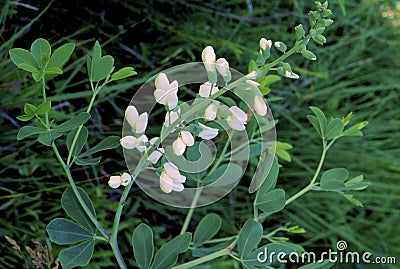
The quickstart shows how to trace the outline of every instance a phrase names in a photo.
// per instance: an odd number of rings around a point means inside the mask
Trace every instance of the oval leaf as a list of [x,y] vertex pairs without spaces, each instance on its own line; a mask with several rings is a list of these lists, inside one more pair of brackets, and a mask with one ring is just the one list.
[[59,259],[62,266],[62,268],[67,269],[73,268],[77,266],[86,266],[89,262],[93,254],[94,246],[94,240],[87,240],[75,246],[68,248],[62,250],[59,254]]
[[251,251],[251,250],[257,246],[261,239],[261,237],[263,233],[263,229],[261,224],[252,219],[248,219],[245,223],[239,234],[237,246],[238,246],[238,254],[243,258],[247,256]]
[[93,71],[92,76],[92,81],[97,82],[106,78],[112,71],[114,62],[114,58],[109,55],[107,55],[102,57],[97,61],[92,61],[92,69]]
[[116,136],[110,136],[103,139],[95,146],[91,148],[85,152],[79,155],[80,158],[89,156],[95,153],[106,150],[111,149],[117,148],[120,144],[120,137]]
[[27,125],[29,126],[23,126],[19,131],[17,135],[17,140],[21,140],[31,136],[33,135],[46,133],[47,131],[47,130],[33,126]]
[[285,197],[285,193],[283,189],[276,189],[266,193],[258,196],[257,198],[256,204],[260,210],[261,210],[266,213],[272,213],[277,212],[281,210],[285,207],[286,200]]
[[51,57],[47,66],[46,70],[50,68],[59,68],[61,69],[63,65],[67,62],[75,48],[75,44],[71,43],[67,43],[56,49]]
[[27,50],[19,48],[14,48],[9,51],[10,58],[13,63],[17,66],[19,67],[22,64],[30,65],[36,69],[36,71],[40,71],[38,69],[38,65],[35,59],[31,53]]
[[183,233],[185,234],[179,235],[170,241],[164,244],[157,252],[155,256],[154,261],[151,267],[153,269],[159,269],[164,268],[162,269],[168,268],[176,263],[179,253],[185,252],[188,248],[191,240],[191,233]]
[[[97,233],[96,232],[96,228],[95,226],[87,215],[83,208],[76,197],[71,187],[68,187],[64,192],[61,199],[61,203],[63,208],[67,214],[69,216],[93,234]],[[82,189],[78,187],[78,190],[81,196],[87,207],[93,216],[96,217],[95,209],[87,193]]]
[[111,79],[114,80],[118,80],[126,78],[137,74],[137,72],[135,72],[133,67],[125,67],[112,74]]
[[220,229],[221,227],[222,222],[220,216],[214,213],[210,214],[206,215],[199,223],[194,233],[193,239],[193,243],[194,247],[200,246],[201,245],[208,240],[215,236]]
[[79,242],[85,240],[92,239],[94,236],[77,224],[67,219],[61,218],[54,219],[47,225],[46,230],[52,242],[60,245],[64,245]]
[[66,132],[77,128],[81,125],[82,125],[88,121],[90,117],[90,114],[86,112],[83,112],[81,113],[69,120],[53,128],[53,130],[57,131],[58,132]]
[[[87,128],[83,126],[79,134],[74,147],[72,154],[73,157],[75,157],[80,153],[88,138],[88,130]],[[75,136],[78,129],[70,132],[67,137],[66,142],[67,148],[69,152],[72,145],[73,139]]]
[[322,175],[320,181],[321,185],[325,185],[328,181],[334,180],[343,181],[347,179],[349,174],[348,173],[347,169],[343,168],[336,168],[325,171]]
[[45,66],[48,62],[50,58],[51,53],[51,49],[50,45],[48,41],[42,38],[40,38],[35,40],[32,44],[30,49],[31,53],[36,61],[40,67]]
[[147,225],[142,223],[134,230],[132,238],[132,244],[135,258],[137,263],[140,268],[145,269],[149,268],[151,261],[153,257],[154,248],[153,241],[153,234],[152,229]]

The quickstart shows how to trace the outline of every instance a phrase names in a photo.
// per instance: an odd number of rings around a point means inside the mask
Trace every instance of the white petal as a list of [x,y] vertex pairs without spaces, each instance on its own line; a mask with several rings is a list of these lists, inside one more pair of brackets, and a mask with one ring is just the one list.
[[228,76],[230,71],[229,69],[229,65],[228,61],[224,58],[219,58],[216,62],[216,68],[219,73],[224,77]]
[[208,72],[214,72],[215,70],[215,63],[216,57],[213,48],[210,46],[208,46],[203,50],[202,55],[202,60],[207,71]]
[[266,50],[267,49],[268,43],[267,39],[263,38],[261,38],[259,43],[260,47],[262,50]]
[[147,148],[145,144],[147,141],[148,143],[148,139],[146,135],[143,135],[138,138],[137,138],[135,146],[137,150],[138,149],[141,152],[145,151]]
[[170,94],[167,98],[166,105],[167,103],[169,110],[171,110],[175,108],[177,106],[178,102],[178,98],[176,94],[174,93]]
[[173,183],[173,191],[175,191],[180,192],[184,190],[184,187],[182,183],[174,182]]
[[137,139],[135,137],[131,136],[126,136],[124,137],[120,140],[120,142],[122,147],[127,149],[131,149],[135,148],[136,143]]
[[293,72],[291,72],[290,78],[297,79],[299,79],[299,75]]
[[[157,162],[163,154],[162,153],[161,151],[157,150],[153,151],[148,157],[148,159],[151,163],[156,164]],[[162,147],[161,149],[163,150]]]
[[207,129],[200,132],[198,136],[201,138],[206,139],[204,140],[209,140],[217,136],[218,134],[218,129],[210,128],[211,129]]
[[169,81],[165,73],[159,73],[155,80],[155,84],[156,88],[162,89],[166,90],[167,89],[169,85]]
[[171,178],[163,171],[160,176],[160,187],[162,191],[166,193],[170,193],[173,189],[173,182],[172,178]]
[[178,109],[178,112],[173,111],[169,112],[167,112],[165,118],[164,125],[167,127],[171,124],[175,122],[175,121],[179,119],[180,113],[180,109]]
[[180,134],[182,141],[188,146],[193,146],[194,144],[194,138],[192,134],[190,132],[186,131],[182,131]]
[[119,176],[111,176],[108,182],[108,185],[112,188],[118,188],[120,186],[121,182],[121,177]]
[[150,145],[154,146],[153,145],[155,144],[159,137],[155,137],[149,140]]
[[128,106],[125,112],[125,117],[129,124],[130,124],[131,128],[135,128],[136,122],[139,116],[138,113],[137,109],[133,106]]
[[186,149],[186,145],[179,136],[173,143],[172,145],[174,154],[178,156],[180,156],[184,153]]
[[164,164],[164,170],[168,175],[168,176],[174,180],[176,180],[180,181],[185,182],[186,178],[180,174],[179,170],[173,163],[169,162],[168,162]]
[[206,109],[204,115],[204,119],[210,121],[214,120],[216,118],[217,112],[217,106],[214,104],[210,104]]
[[155,98],[157,103],[164,104],[164,105],[166,104],[167,96],[168,96],[165,90],[157,88],[154,92],[154,96]]
[[179,81],[175,80],[168,86],[168,94],[177,94],[178,92],[178,82]]
[[212,86],[210,82],[207,82],[205,83],[201,85],[200,84],[199,94],[201,97],[206,98],[210,96],[210,92],[211,86]]
[[262,97],[258,95],[256,95],[254,99],[254,108],[257,114],[261,115],[262,116],[266,115],[267,111],[267,107]]
[[260,86],[260,83],[256,82],[252,80],[246,80],[246,83],[256,87]]
[[232,106],[234,107],[229,108],[229,110],[235,118],[241,120],[242,122],[246,122],[247,120],[247,116],[245,112],[238,107],[236,106]]
[[230,116],[227,119],[227,121],[230,127],[235,130],[241,131],[245,130],[245,127],[244,122],[234,117]]
[[148,121],[148,116],[147,112],[143,112],[139,117],[136,123],[136,133],[143,133],[147,127]]
[[131,175],[125,172],[124,172],[120,178],[121,184],[121,185],[126,186],[130,183],[132,178]]
[[255,71],[254,71],[250,72],[250,73],[246,75],[246,78],[251,79],[256,79],[258,77],[258,73]]

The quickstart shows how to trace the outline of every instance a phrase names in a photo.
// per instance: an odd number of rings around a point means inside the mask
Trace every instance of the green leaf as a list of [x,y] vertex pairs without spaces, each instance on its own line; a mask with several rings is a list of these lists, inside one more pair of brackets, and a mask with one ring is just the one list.
[[93,254],[94,246],[94,240],[87,240],[75,246],[63,249],[59,254],[59,259],[63,269],[68,269],[73,268],[77,266],[86,266],[89,262]]
[[[88,130],[87,128],[83,126],[79,134],[77,139],[73,150],[72,155],[74,157],[78,156],[79,154],[82,150],[88,138]],[[78,129],[71,131],[68,135],[66,141],[66,143],[68,151],[70,151],[72,145],[73,139],[75,136]]]
[[322,44],[326,43],[326,39],[323,35],[319,34],[316,35],[312,37],[315,42],[321,45],[324,45]]
[[77,157],[79,158],[75,158],[74,161],[77,165],[85,166],[90,165],[94,165],[100,163],[101,157],[91,158],[83,158]]
[[307,118],[316,130],[321,137],[321,132],[318,120],[316,116],[310,115],[305,116],[307,117]]
[[213,182],[215,187],[216,186],[228,185],[236,182],[241,178],[243,171],[240,165],[231,162],[227,164],[223,164],[217,168],[214,172],[205,178],[204,184],[209,182]]
[[250,253],[252,249],[256,247],[261,240],[261,237],[263,233],[263,229],[261,224],[252,219],[248,219],[245,223],[240,232],[238,236],[238,240],[237,244],[238,248],[238,253],[241,258],[245,257]]
[[67,219],[61,218],[54,219],[47,225],[46,230],[49,235],[51,241],[59,245],[65,245],[74,243],[79,242],[85,240],[94,239],[95,235],[90,233],[74,222]]
[[[63,208],[67,214],[69,216],[93,234],[96,232],[96,227],[87,215],[76,196],[71,187],[68,187],[64,192],[61,198],[61,203]],[[94,207],[87,193],[82,189],[78,187],[78,190],[83,200],[90,212],[96,219],[96,215]]]
[[14,48],[9,51],[10,58],[13,63],[17,66],[19,67],[21,64],[25,64],[33,67],[38,71],[39,71],[37,62],[36,61],[32,54],[27,50],[19,48]]
[[194,233],[193,240],[193,247],[197,247],[201,245],[208,240],[209,240],[217,234],[221,227],[222,222],[220,216],[214,213],[213,213],[206,215],[199,223]]
[[147,225],[142,223],[133,231],[132,242],[133,250],[136,262],[140,268],[145,269],[149,268],[151,261],[153,257],[154,248],[153,239],[153,234],[152,229]]
[[133,67],[125,67],[112,74],[111,79],[114,80],[118,80],[123,79],[128,77],[133,76],[137,74],[137,72],[135,72]]
[[343,131],[342,136],[361,136],[364,134],[360,131],[369,123],[367,121],[363,121],[363,122],[358,123]]
[[48,146],[51,146],[54,140],[61,136],[62,134],[52,130],[50,130],[45,133],[39,135],[38,140],[41,144]]
[[21,63],[23,64],[18,65],[18,68],[31,73],[40,71],[36,68],[36,67],[26,63]]
[[198,247],[193,249],[192,254],[193,257],[202,257],[216,252],[220,250],[225,249],[230,246],[230,245],[233,241],[233,238],[232,240],[228,241],[218,244],[212,246],[202,247]]
[[[319,108],[315,107],[310,107],[310,108],[316,116],[318,120],[319,124],[319,128],[322,138],[326,138],[326,134],[327,122],[326,118],[324,114]],[[309,119],[310,121],[310,117],[308,117]],[[312,124],[314,125],[313,121]]]
[[102,57],[96,63],[92,61],[93,76],[92,79],[93,82],[97,82],[106,78],[111,73],[113,69],[114,59],[111,55],[107,55]]
[[345,186],[343,182],[339,180],[331,180],[322,183],[321,181],[321,187],[322,189],[330,191],[335,190],[342,190]]
[[34,115],[20,115],[22,116],[17,116],[17,119],[21,121],[28,121],[34,117]]
[[309,264],[299,267],[299,269],[320,269],[318,268],[324,269],[328,269],[334,266],[335,264],[329,260],[323,260],[323,261],[315,263]]
[[28,126],[23,126],[19,131],[17,135],[17,140],[21,140],[31,136],[33,135],[46,133],[47,131],[47,130],[33,126],[27,125]]
[[35,115],[38,109],[37,107],[31,104],[27,103],[25,103],[24,108],[24,113],[28,115]]
[[51,101],[47,101],[44,103],[40,104],[37,108],[36,114],[41,115],[46,113],[50,111],[51,107]]
[[33,71],[32,76],[35,81],[36,82],[37,82],[41,81],[44,76],[44,73],[42,72],[34,72]]
[[91,148],[85,152],[79,155],[80,158],[89,156],[95,153],[106,150],[111,149],[117,148],[120,144],[120,137],[116,136],[110,136],[103,139],[95,146]]
[[168,268],[176,263],[178,257],[177,255],[181,253],[186,251],[189,247],[191,239],[191,233],[185,233],[180,235],[179,235],[170,241],[161,246],[161,247],[157,252],[154,258],[154,261],[151,267],[153,269],[161,269]]
[[50,59],[46,69],[47,70],[50,68],[57,68],[61,69],[66,62],[67,62],[75,48],[75,44],[71,43],[67,43],[56,49],[53,53]]
[[304,38],[305,34],[305,31],[302,24],[299,24],[299,25],[295,27],[295,34],[296,40],[302,40],[300,39]]
[[320,181],[321,185],[325,184],[330,181],[332,180],[345,181],[348,177],[349,174],[348,173],[347,169],[343,168],[336,168],[325,171],[322,175]]
[[257,200],[256,202],[255,202],[259,209],[266,213],[272,213],[277,212],[281,210],[285,207],[286,200],[285,197],[285,193],[283,189],[276,189],[269,192],[258,195]]
[[52,67],[50,68],[46,68],[46,71],[45,69],[44,74],[48,75],[52,75],[63,74],[63,72],[60,68],[56,67]]
[[328,123],[326,133],[326,139],[332,139],[336,137],[341,135],[343,131],[344,126],[343,121],[338,118],[334,118],[336,119],[333,119]]
[[346,13],[345,0],[338,0],[340,8],[341,8],[343,15],[347,16],[346,15]]
[[39,38],[34,41],[31,46],[30,50],[39,67],[45,66],[48,62],[50,58],[51,53],[51,49],[50,45],[48,41],[42,38]]
[[288,150],[292,149],[293,147],[292,145],[288,143],[282,142],[277,141],[276,144],[276,149],[275,153],[277,157],[284,160],[288,162],[291,162],[291,157],[289,153],[288,154]]
[[77,128],[87,122],[91,116],[90,115],[90,114],[86,112],[83,112],[81,113],[69,120],[55,127],[52,129],[58,132],[66,132]]
[[[270,161],[268,160],[262,160],[262,161],[264,165],[257,167],[257,170],[254,178],[258,179],[259,180],[265,179],[261,184],[260,188],[258,189],[255,201],[257,201],[259,196],[269,192],[271,190],[275,187],[277,180],[279,172],[279,166],[278,162],[276,158],[272,157],[273,158],[272,163],[269,172],[266,166],[267,165],[268,165]],[[264,156],[268,153],[263,153]],[[271,155],[266,155],[269,156],[273,156]]]

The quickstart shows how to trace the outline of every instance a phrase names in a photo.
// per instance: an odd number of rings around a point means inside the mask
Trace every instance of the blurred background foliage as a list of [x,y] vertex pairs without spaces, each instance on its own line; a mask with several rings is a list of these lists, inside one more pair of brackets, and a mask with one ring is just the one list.
[[[255,57],[260,37],[293,43],[293,27],[300,23],[307,25],[307,13],[314,1],[247,0],[169,1],[120,0],[78,1],[13,1],[5,0],[1,3],[0,24],[0,124],[1,128],[0,149],[0,239],[0,268],[33,268],[31,258],[22,246],[35,247],[34,238],[47,247],[55,257],[60,249],[50,244],[44,228],[51,219],[64,216],[60,203],[61,194],[67,186],[67,181],[49,149],[28,140],[16,142],[16,134],[22,123],[15,119],[21,112],[25,102],[38,103],[40,90],[27,74],[18,70],[9,61],[8,50],[14,47],[28,48],[32,41],[40,37],[46,38],[55,47],[67,42],[76,42],[77,48],[63,75],[57,77],[49,83],[49,95],[56,109],[52,116],[58,121],[64,120],[84,107],[89,100],[90,90],[86,77],[85,55],[98,39],[106,52],[116,58],[116,67],[133,66],[139,75],[130,80],[110,86],[98,97],[89,127],[91,145],[106,135],[120,135],[124,109],[139,86],[150,77],[165,68],[192,61],[200,61],[202,48],[212,44],[218,56],[225,57],[233,68],[246,73],[249,59]],[[336,144],[328,154],[325,168],[347,167],[353,175],[363,174],[373,185],[357,195],[365,207],[355,207],[339,196],[321,192],[307,194],[264,223],[264,229],[272,229],[288,223],[305,227],[306,233],[294,236],[278,234],[317,252],[335,248],[337,240],[346,240],[349,251],[371,251],[375,255],[400,257],[399,229],[400,217],[400,49],[399,36],[400,5],[397,1],[359,0],[331,0],[330,4],[335,22],[326,34],[328,42],[324,47],[316,46],[311,47],[319,59],[315,62],[304,61],[301,57],[293,57],[290,61],[301,78],[297,81],[286,79],[274,84],[268,97],[275,99],[270,104],[275,117],[280,120],[277,127],[278,140],[293,144],[292,162],[283,162],[278,184],[291,195],[307,184],[319,159],[321,148],[317,136],[306,119],[310,105],[318,106],[331,116],[343,116],[352,110],[356,120],[369,120],[364,138],[346,138]],[[161,244],[178,233],[177,227],[184,221],[186,210],[174,209],[155,202],[138,189],[133,189],[125,211],[121,229],[121,247],[130,263],[134,264],[129,239],[136,224],[143,222],[153,226],[157,243]],[[74,167],[73,172],[79,185],[87,190],[95,203],[98,215],[106,227],[110,225],[120,190],[110,190],[107,185],[108,175],[125,171],[122,150],[107,152],[99,167],[84,168]],[[247,217],[251,217],[251,197],[244,184],[217,203],[197,210],[189,230],[208,212],[218,212],[224,220],[221,236],[234,234],[238,231]],[[112,251],[100,243],[96,248],[91,268],[113,268]],[[235,264],[228,260],[216,260],[209,268],[234,268]],[[13,249],[11,244],[4,239],[5,234],[13,239],[22,247],[20,252]],[[374,268],[361,264],[353,268]]]

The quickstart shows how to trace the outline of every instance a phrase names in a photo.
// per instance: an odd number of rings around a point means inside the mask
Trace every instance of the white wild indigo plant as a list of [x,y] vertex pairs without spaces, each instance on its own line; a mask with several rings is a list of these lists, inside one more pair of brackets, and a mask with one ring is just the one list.
[[[203,49],[202,62],[180,66],[161,72],[148,82],[138,91],[125,111],[125,119],[122,138],[113,136],[106,138],[84,150],[88,137],[88,130],[84,125],[91,117],[90,112],[97,96],[108,84],[137,74],[132,67],[125,67],[115,72],[113,56],[103,55],[100,44],[96,42],[91,53],[87,58],[88,81],[92,90],[92,97],[86,110],[61,123],[54,121],[49,115],[54,106],[47,98],[46,82],[54,76],[63,73],[63,67],[73,53],[75,45],[71,43],[65,44],[53,52],[49,43],[41,38],[34,41],[29,51],[21,48],[10,49],[10,58],[17,67],[32,74],[33,80],[41,85],[42,102],[38,104],[25,104],[22,115],[17,119],[32,123],[21,128],[17,137],[18,141],[32,136],[40,143],[52,149],[70,184],[62,196],[61,204],[69,218],[56,218],[49,223],[46,229],[51,241],[57,244],[67,246],[58,254],[63,269],[88,265],[93,254],[95,243],[99,240],[108,242],[120,268],[190,268],[225,256],[233,259],[244,268],[272,268],[276,260],[259,261],[257,254],[266,249],[270,252],[301,253],[305,250],[299,244],[289,243],[274,236],[277,232],[296,233],[305,232],[298,226],[282,226],[272,231],[263,224],[266,219],[309,191],[329,191],[341,195],[356,205],[362,206],[361,202],[355,199],[351,191],[362,190],[368,186],[361,175],[351,179],[346,168],[337,168],[323,171],[323,162],[330,147],[340,138],[346,136],[362,136],[361,129],[368,123],[364,122],[350,125],[352,113],[342,118],[327,118],[321,110],[315,107],[309,107],[314,114],[306,116],[321,138],[322,154],[314,174],[309,184],[292,196],[287,198],[284,190],[275,188],[279,171],[279,158],[288,159],[289,144],[276,141],[274,120],[264,97],[270,92],[268,87],[277,76],[298,80],[299,75],[293,72],[287,60],[292,54],[302,54],[306,60],[316,60],[317,56],[306,48],[310,41],[323,45],[326,41],[323,31],[334,22],[329,17],[331,13],[326,4],[316,3],[316,11],[310,11],[308,32],[301,24],[294,28],[296,38],[290,50],[284,42],[260,38],[257,58],[249,62],[249,74],[243,75],[231,68],[225,58],[217,58],[211,45]],[[126,199],[136,199],[128,196],[133,184],[138,184],[140,188],[153,198],[167,205],[189,209],[179,234],[155,251],[153,228],[143,223],[134,228],[131,240],[133,254],[121,253],[118,243],[119,227]],[[101,157],[92,157],[99,152],[119,147],[123,147],[128,170],[122,174],[110,176],[108,183],[111,188],[124,188],[116,209],[111,231],[102,224],[107,220],[98,219],[91,198],[82,188],[77,187],[71,168],[76,165],[83,166],[99,164]],[[253,218],[247,219],[238,234],[216,238],[223,222],[218,214],[208,214],[197,224],[195,231],[187,231],[195,208],[215,202],[231,191],[239,182],[250,162],[255,168],[248,192],[254,193]],[[157,137],[146,137],[147,123],[156,121],[148,118],[154,107],[163,108],[165,112],[160,133]],[[194,100],[188,101],[179,100],[181,92],[192,92],[188,85],[197,83]],[[178,263],[178,255],[190,251],[193,259]],[[311,268],[327,268],[329,261],[325,260]],[[134,256],[135,264],[127,264],[124,258],[128,255]],[[61,155],[59,149],[65,145],[68,151],[66,156]]]

